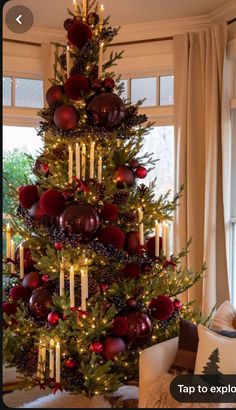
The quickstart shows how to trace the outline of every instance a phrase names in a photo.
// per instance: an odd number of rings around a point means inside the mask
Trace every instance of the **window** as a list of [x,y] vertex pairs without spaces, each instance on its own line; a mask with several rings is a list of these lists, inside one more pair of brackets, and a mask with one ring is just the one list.
[[36,79],[21,78],[9,77],[3,77],[3,105],[6,106],[15,107],[38,108],[42,108],[44,103],[43,98],[43,81]]
[[160,76],[160,105],[173,105],[174,97],[174,76]]
[[10,77],[3,77],[3,105],[6,106],[11,106],[12,104],[12,78]]
[[133,104],[136,104],[138,100],[144,100],[142,104],[143,107],[148,106],[156,106],[157,102],[156,97],[156,79],[157,78],[153,77],[151,78],[147,78],[131,79],[131,100]]

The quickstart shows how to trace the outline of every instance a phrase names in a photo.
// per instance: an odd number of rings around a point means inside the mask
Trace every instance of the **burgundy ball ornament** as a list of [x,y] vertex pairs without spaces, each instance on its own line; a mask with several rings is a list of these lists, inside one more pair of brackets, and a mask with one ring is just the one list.
[[75,203],[71,204],[68,204],[64,211],[61,215],[59,221],[61,229],[70,235],[74,234],[79,235],[82,241],[86,241],[91,240],[93,236],[97,230],[99,226],[99,219],[98,214],[95,208],[90,205],[84,204]]
[[133,297],[131,298],[129,298],[126,302],[127,307],[131,309],[135,309],[137,306],[137,302],[135,298]]
[[139,161],[136,159],[134,158],[129,161],[129,165],[130,167],[135,169],[136,168],[139,166]]
[[96,341],[92,342],[89,346],[89,348],[90,352],[98,354],[101,354],[103,350],[103,345],[102,343],[98,341]]
[[62,213],[65,208],[66,203],[63,194],[59,191],[55,189],[49,189],[42,194],[40,198],[40,205],[41,209],[45,212],[45,214],[52,216],[58,216]]
[[129,263],[125,265],[124,272],[126,277],[131,278],[136,278],[140,277],[141,273],[141,267],[135,263]]
[[16,302],[21,299],[24,301],[29,299],[29,293],[28,289],[21,285],[17,285],[19,286],[14,286],[14,287],[10,289],[9,295],[13,302]]
[[89,98],[87,105],[87,110],[88,120],[89,124],[94,125],[99,127],[103,127],[108,129],[119,125],[124,117],[125,113],[125,107],[120,97],[114,93],[106,92],[101,92],[100,94],[96,94]]
[[80,21],[76,21],[69,27],[68,32],[68,39],[71,44],[76,47],[80,49],[92,38],[92,31],[88,25],[87,24]]
[[33,292],[29,301],[29,306],[30,314],[37,320],[46,320],[47,317],[50,312],[50,308],[52,304],[52,296],[45,287],[40,287],[36,289]]
[[49,106],[52,105],[62,102],[64,97],[64,87],[61,85],[52,85],[47,91],[46,96],[46,100]]
[[92,26],[96,26],[99,22],[99,18],[98,14],[97,14],[93,12],[92,12],[88,14],[86,20],[87,24]]
[[88,78],[80,74],[74,74],[76,75],[71,75],[67,80],[64,86],[67,97],[73,100],[79,100],[89,92],[90,84]]
[[[149,256],[151,259],[155,259],[155,236],[149,238],[146,244],[148,258]],[[161,252],[162,246],[162,237],[159,237],[159,252]]]
[[147,169],[145,167],[141,166],[140,166],[135,170],[135,174],[137,178],[142,179],[146,177],[147,175]]
[[131,341],[138,345],[142,346],[141,345],[149,340],[151,336],[152,332],[152,324],[150,318],[145,313],[141,312],[133,312],[128,315],[128,331],[126,335],[126,336],[130,342]]
[[123,231],[118,227],[116,226],[109,225],[104,228],[100,232],[98,240],[104,245],[112,245],[116,248],[118,249],[122,249],[124,245],[125,239],[125,235]]
[[33,271],[31,272],[26,274],[23,279],[22,283],[23,287],[28,288],[31,290],[33,290],[37,288],[42,284],[42,280],[41,277],[37,271]]
[[59,251],[61,250],[63,246],[62,243],[58,242],[54,243],[54,248]]
[[110,203],[111,204],[106,204],[102,207],[101,212],[101,217],[106,221],[113,222],[117,220],[119,211],[118,207],[114,204]]
[[41,155],[40,157],[38,157],[35,163],[34,167],[33,171],[34,169],[35,174],[40,176],[42,175],[47,177],[50,173],[49,165],[43,160],[42,159]]
[[100,91],[102,87],[102,80],[97,78],[95,80],[94,78],[91,82],[91,86],[92,90],[96,91]]
[[56,125],[58,128],[62,128],[64,130],[72,130],[76,128],[78,123],[79,117],[78,113],[75,107],[71,105],[61,105],[55,110],[54,115],[54,121]]
[[56,312],[50,312],[47,317],[47,320],[50,325],[55,326],[59,323],[60,315]]
[[179,299],[175,299],[173,302],[174,309],[178,311],[180,311],[182,309],[183,305],[183,304]]
[[71,26],[73,25],[74,21],[74,19],[70,18],[68,18],[64,21],[63,26],[66,31],[68,31]]
[[41,208],[39,204],[39,201],[32,205],[32,206],[29,211],[29,215],[34,219],[36,220],[40,220],[44,215],[45,217],[45,214],[43,210]]
[[76,369],[74,368],[77,366],[77,362],[72,359],[66,359],[64,362],[64,367],[70,370]]
[[104,79],[103,82],[103,87],[108,91],[112,91],[115,85],[115,81],[112,79],[114,78],[108,77]]
[[102,355],[105,360],[114,360],[115,356],[116,356],[121,353],[125,352],[126,348],[126,346],[123,340],[119,337],[110,337],[108,336],[103,343],[103,350]]
[[20,245],[22,245],[24,249],[24,272],[25,274],[30,272],[34,270],[34,264],[35,262],[32,257],[31,249],[27,247],[27,243],[28,242],[24,241],[16,248],[15,255],[15,262],[17,267],[19,268],[20,266]]
[[8,315],[8,316],[12,316],[16,314],[17,308],[17,307],[16,303],[4,302],[2,304],[2,312]]
[[139,239],[139,232],[137,231],[131,231],[126,233],[125,242],[125,243],[124,247],[127,252],[132,255],[138,252],[139,244],[140,244]]
[[111,330],[113,335],[118,336],[123,336],[127,334],[128,330],[128,320],[126,316],[118,316],[114,318],[112,328]]
[[34,203],[38,201],[39,200],[39,196],[38,189],[36,185],[30,185],[26,186],[20,187],[19,192],[19,201],[22,207],[26,209],[30,209]]
[[151,311],[152,316],[156,319],[159,320],[163,321],[168,319],[172,314],[174,310],[174,306],[172,301],[168,296],[164,295],[160,295],[154,298],[153,298],[149,304],[149,308]]
[[122,189],[127,187],[131,187],[134,185],[135,181],[135,175],[132,169],[129,167],[125,165],[120,165],[122,166],[117,167],[114,173],[114,180],[116,181],[117,187],[118,189]]
[[49,275],[47,274],[43,274],[41,278],[44,283],[47,283],[49,280]]

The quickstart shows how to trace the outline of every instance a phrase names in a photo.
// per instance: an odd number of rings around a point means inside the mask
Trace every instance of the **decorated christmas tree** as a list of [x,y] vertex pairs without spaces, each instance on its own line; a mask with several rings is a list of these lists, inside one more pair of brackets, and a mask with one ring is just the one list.
[[[122,385],[138,379],[138,362],[140,350],[177,335],[180,317],[197,320],[191,303],[183,304],[178,296],[202,278],[202,272],[189,271],[181,265],[181,259],[188,251],[188,244],[179,255],[171,255],[169,234],[170,224],[181,193],[170,200],[168,194],[155,199],[155,180],[148,186],[143,183],[147,174],[157,163],[149,154],[139,155],[145,137],[152,126],[145,115],[137,114],[142,101],[135,104],[121,98],[122,84],[112,71],[112,67],[122,57],[122,53],[108,53],[108,46],[119,31],[109,26],[109,19],[104,17],[104,9],[93,2],[87,4],[84,0],[82,8],[74,2],[74,10],[64,22],[68,40],[67,45],[55,44],[54,77],[46,94],[47,106],[39,112],[41,119],[37,131],[44,141],[44,147],[35,160],[31,158],[34,178],[26,177],[25,186],[17,186],[9,185],[8,190],[12,203],[10,224],[5,226],[6,244],[4,295],[4,359],[6,363],[16,367],[28,386],[41,384],[90,396],[112,392]],[[19,246],[14,250],[17,238],[21,238]],[[58,52],[62,46],[65,52]]]

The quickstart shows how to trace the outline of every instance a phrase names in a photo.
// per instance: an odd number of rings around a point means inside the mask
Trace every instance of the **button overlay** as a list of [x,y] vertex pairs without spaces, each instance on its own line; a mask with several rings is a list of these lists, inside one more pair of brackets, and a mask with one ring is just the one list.
[[6,17],[5,19],[8,29],[15,33],[25,33],[32,27],[34,20],[33,15],[30,9],[24,6],[15,6],[9,9],[7,13],[6,12]]

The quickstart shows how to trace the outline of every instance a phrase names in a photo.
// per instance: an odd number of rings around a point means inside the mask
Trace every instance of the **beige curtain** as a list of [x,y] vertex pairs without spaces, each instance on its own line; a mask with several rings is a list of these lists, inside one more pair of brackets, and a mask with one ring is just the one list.
[[222,178],[222,148],[221,117],[223,66],[226,43],[226,27],[222,25],[215,25],[207,30],[195,33],[174,36],[175,109],[176,167],[176,190],[179,190],[180,184],[185,183],[185,190],[175,216],[175,251],[179,251],[186,243],[187,239],[193,238],[190,252],[186,259],[187,267],[199,270],[203,261],[207,264],[207,273],[204,279],[182,296],[189,300],[195,300],[202,305],[202,312],[207,315],[215,304],[219,304],[229,297],[225,242],[224,212],[223,207]]

